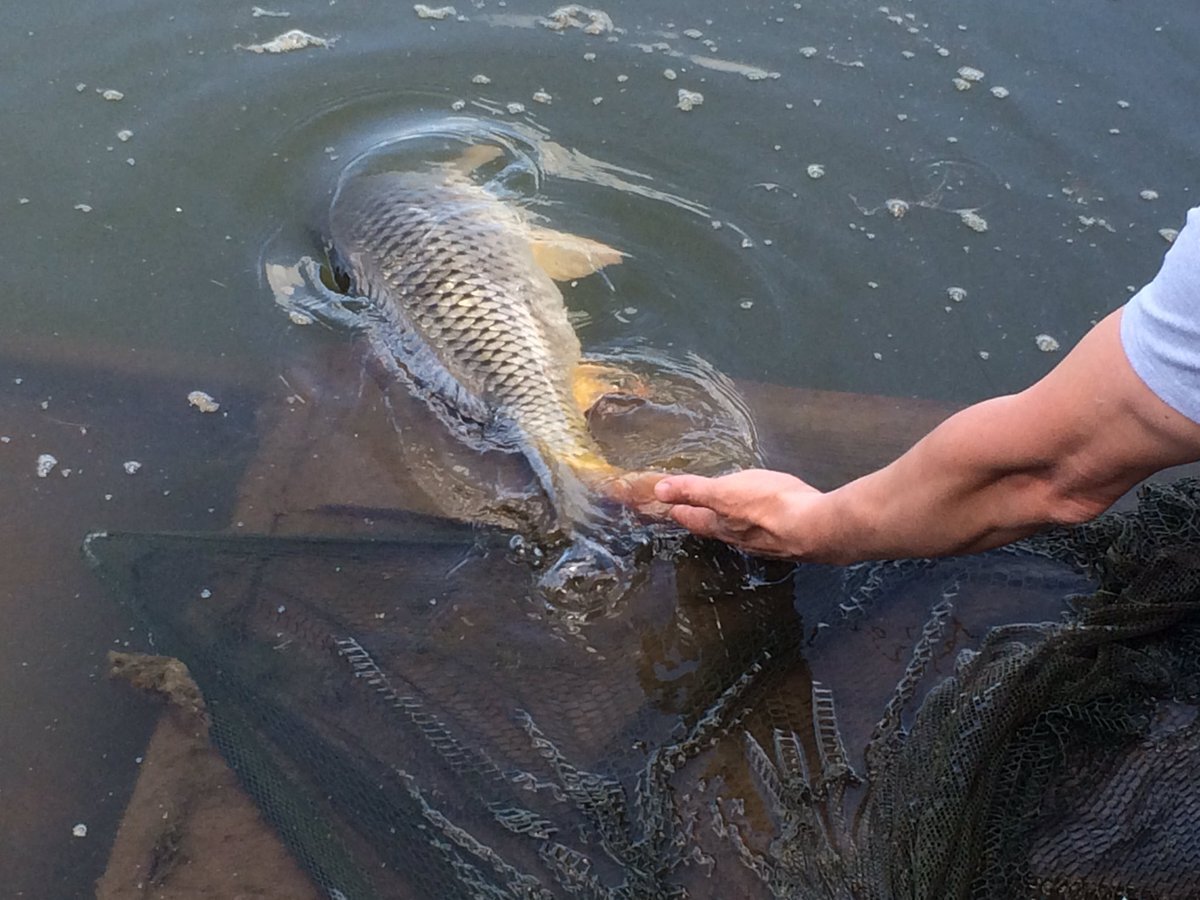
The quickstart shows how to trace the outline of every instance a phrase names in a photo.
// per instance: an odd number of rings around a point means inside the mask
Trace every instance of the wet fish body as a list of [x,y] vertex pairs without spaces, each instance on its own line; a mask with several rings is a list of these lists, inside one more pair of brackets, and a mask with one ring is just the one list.
[[621,259],[621,253],[597,242],[539,228],[525,213],[474,182],[462,171],[474,164],[352,177],[337,191],[330,214],[331,257],[357,300],[362,328],[380,361],[432,405],[452,428],[488,447],[520,450],[527,457],[550,495],[563,530],[570,532],[588,515],[587,486],[616,473],[592,438],[575,392],[575,377],[581,363],[581,349],[554,278],[576,278]]

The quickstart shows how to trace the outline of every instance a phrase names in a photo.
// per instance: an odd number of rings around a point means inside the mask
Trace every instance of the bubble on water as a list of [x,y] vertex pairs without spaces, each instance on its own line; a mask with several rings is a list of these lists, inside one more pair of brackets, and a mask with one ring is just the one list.
[[947,289],[947,294],[952,301],[959,303],[966,299],[968,293],[964,288],[957,286],[952,286]]
[[544,27],[557,31],[564,31],[569,28],[577,28],[590,35],[600,35],[612,32],[616,29],[612,18],[604,11],[583,6],[579,4],[571,4],[557,8],[539,21]]
[[1037,347],[1040,351],[1049,353],[1054,352],[1060,349],[1060,344],[1054,337],[1048,334],[1043,333],[1035,336],[1034,340]]
[[593,97],[591,101],[592,105],[596,106],[600,105],[603,101],[603,96],[597,96]]
[[129,141],[133,135],[133,131],[128,129],[122,129],[117,132],[116,136],[120,141],[125,142]]
[[814,58],[819,52],[817,48],[813,46],[800,47],[799,51],[800,55],[805,58]]
[[303,50],[309,47],[331,47],[335,45],[332,38],[314,36],[305,31],[295,28],[262,43],[240,44],[235,44],[234,50],[248,50],[252,53],[291,53],[295,50]]
[[1145,189],[1139,192],[1140,198],[1147,201],[1157,200],[1159,196],[1158,192],[1152,189]]
[[903,218],[908,212],[910,207],[908,202],[902,199],[896,198],[892,198],[885,201],[885,206],[888,212],[895,218]]
[[78,823],[72,827],[72,835],[76,838],[85,838],[88,833],[87,825],[83,823]]
[[525,112],[526,107],[522,102],[512,101],[507,103],[505,108],[509,114],[516,115]]
[[78,211],[85,213],[89,213],[92,211],[92,207],[88,204],[84,203],[76,203],[73,208]]
[[965,226],[976,232],[982,233],[987,231],[989,226],[986,220],[976,212],[972,210],[962,210],[960,213],[960,219]]
[[970,82],[978,82],[984,79],[984,72],[977,68],[969,66],[962,66],[957,71],[958,76],[964,80]]
[[486,75],[481,73],[473,76],[471,80],[473,84],[482,85],[486,85],[491,83],[492,79]]
[[418,17],[424,19],[428,19],[443,20],[449,17],[453,17],[457,16],[457,10],[452,6],[448,6],[432,8],[424,4],[415,4],[413,8]]
[[908,50],[901,51],[901,56],[905,59],[910,59],[914,58],[916,54],[912,51]]
[[43,453],[38,456],[36,462],[36,473],[38,478],[46,478],[50,473],[58,464],[57,458],[51,454],[47,453]]
[[535,102],[548,105],[552,103],[552,96],[544,90],[540,89],[533,94],[531,99]]
[[663,77],[666,79],[672,81],[677,79],[677,73],[672,69],[668,68],[663,70]]
[[1130,105],[1129,101],[1121,99],[1117,101],[1117,106],[1122,109],[1126,109],[1130,108],[1131,103]]
[[456,112],[461,111],[465,109],[466,103],[463,99],[459,99],[451,102],[451,110]]
[[938,46],[936,49],[936,52],[939,56],[944,57],[950,57],[950,52],[948,48]]
[[816,163],[807,165],[806,172],[809,178],[815,180],[824,177],[825,173],[825,169],[824,165]]
[[1007,98],[1010,94],[1009,90],[1002,86],[997,85],[992,87],[990,91],[993,96],[999,99]]
[[988,360],[990,357],[990,353],[985,350],[979,350],[978,353],[979,358],[983,360]]
[[252,17],[260,17],[283,18],[290,17],[291,13],[287,11],[282,11],[270,10],[257,6],[253,6],[251,10]]
[[102,98],[108,101],[119,101],[123,99],[125,95],[120,91],[113,89],[106,89],[99,92]]
[[700,92],[696,92],[685,89],[679,89],[677,95],[678,99],[677,108],[686,112],[691,110],[703,104],[705,98]]
[[748,310],[752,308],[754,304],[753,300],[748,298],[744,298],[739,301],[739,307],[744,310]]
[[618,74],[615,80],[619,83],[625,83],[629,80],[629,76],[625,74]]
[[1177,229],[1171,228],[1164,228],[1159,229],[1158,234],[1168,243],[1172,245],[1177,238],[1179,233]]
[[971,82],[961,78],[955,77],[952,82],[958,91],[965,91],[971,88]]
[[211,395],[203,391],[195,390],[187,394],[187,400],[189,404],[203,413],[213,413],[219,411],[220,405]]
[[243,45],[235,45],[235,49],[239,49],[260,54],[277,54],[289,52],[315,47],[327,48],[332,46],[333,39],[328,39],[313,35],[298,29],[292,29],[277,36],[268,41],[259,44]]
[[123,468],[127,475],[135,475],[142,467],[142,462],[135,460],[128,460],[123,463]]

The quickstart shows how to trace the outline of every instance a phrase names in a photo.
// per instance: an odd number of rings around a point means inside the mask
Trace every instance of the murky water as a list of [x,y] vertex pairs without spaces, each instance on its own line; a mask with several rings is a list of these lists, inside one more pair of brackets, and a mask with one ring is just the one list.
[[[656,348],[682,359],[693,353],[738,382],[921,399],[947,406],[1027,385],[1062,356],[1040,350],[1034,338],[1047,333],[1065,348],[1154,273],[1166,246],[1159,229],[1178,228],[1197,195],[1200,12],[1190,0],[1114,4],[1029,0],[1000,7],[924,0],[900,3],[608,3],[615,32],[553,31],[537,21],[553,7],[517,0],[459,4],[464,20],[420,18],[410,5],[361,0],[278,5],[288,18],[254,15],[249,2],[170,7],[133,0],[89,6],[26,2],[0,38],[3,176],[0,257],[6,263],[5,320],[0,346],[0,487],[5,504],[0,592],[0,802],[31,807],[0,827],[0,876],[20,896],[86,896],[103,865],[151,723],[144,703],[103,680],[103,650],[130,638],[128,621],[100,592],[77,557],[83,532],[95,528],[211,530],[254,523],[244,496],[248,465],[264,472],[262,411],[342,395],[324,380],[312,337],[276,309],[260,272],[271,241],[310,242],[340,171],[359,154],[451,116],[472,117],[562,147],[559,172],[531,187],[556,225],[630,252],[623,266],[564,291],[585,348]],[[813,413],[777,398],[757,426],[774,461],[845,478],[863,463],[822,431],[796,448],[797,423]],[[273,55],[244,49],[297,27],[330,44]],[[894,451],[877,424],[844,421],[833,413],[842,441]],[[187,406],[194,389],[210,392],[222,408],[207,416]],[[58,460],[45,480],[35,474],[42,453]],[[680,91],[700,93],[704,102],[681,111]]]

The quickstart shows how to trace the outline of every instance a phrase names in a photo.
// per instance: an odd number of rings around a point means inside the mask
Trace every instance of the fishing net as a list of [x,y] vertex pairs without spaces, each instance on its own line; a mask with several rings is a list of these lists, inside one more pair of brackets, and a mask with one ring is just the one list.
[[[530,595],[528,566],[513,558],[501,533],[399,521],[389,539],[100,534],[88,538],[87,553],[113,591],[139,615],[154,651],[184,661],[205,699],[214,742],[315,884],[335,898],[1030,897],[1191,897],[1200,876],[1200,792],[1193,775],[1200,763],[1200,484],[1189,480],[1145,488],[1137,508],[967,561],[762,569],[704,546],[655,563],[624,604],[592,622],[566,627]],[[864,646],[903,646],[890,673],[861,662]]]

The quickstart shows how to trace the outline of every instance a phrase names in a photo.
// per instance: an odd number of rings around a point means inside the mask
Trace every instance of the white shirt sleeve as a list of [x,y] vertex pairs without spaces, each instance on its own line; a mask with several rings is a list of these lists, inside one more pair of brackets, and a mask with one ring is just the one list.
[[1187,222],[1168,251],[1158,274],[1127,303],[1122,314],[1121,339],[1126,354],[1133,369],[1152,391],[1171,407],[1193,421],[1200,423],[1200,206],[1189,211]]

